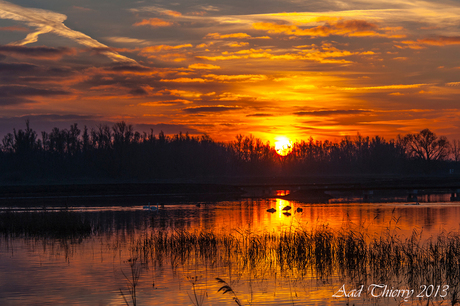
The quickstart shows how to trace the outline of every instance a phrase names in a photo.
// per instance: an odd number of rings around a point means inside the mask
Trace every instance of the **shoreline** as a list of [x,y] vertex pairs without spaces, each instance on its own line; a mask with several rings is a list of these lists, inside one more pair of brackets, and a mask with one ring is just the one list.
[[193,201],[200,201],[233,200],[245,198],[264,198],[276,197],[278,190],[289,190],[291,194],[286,199],[297,200],[296,194],[302,198],[314,196],[323,199],[331,197],[324,197],[325,192],[338,191],[344,192],[395,191],[419,192],[418,194],[454,193],[458,195],[460,191],[460,177],[455,176],[405,177],[348,176],[314,177],[254,177],[202,179],[192,180],[176,180],[144,182],[101,181],[89,180],[82,182],[63,181],[59,184],[55,183],[0,185],[0,206],[40,206],[44,205],[59,206],[71,206],[84,202],[85,205],[126,205],[131,202],[135,205],[149,202],[174,203]]

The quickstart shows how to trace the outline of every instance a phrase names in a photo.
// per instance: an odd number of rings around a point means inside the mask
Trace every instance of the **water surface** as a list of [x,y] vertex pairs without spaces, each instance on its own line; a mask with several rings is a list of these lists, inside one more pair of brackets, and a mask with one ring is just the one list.
[[[371,270],[351,267],[342,271],[333,264],[320,266],[317,257],[315,263],[303,269],[289,263],[280,263],[275,250],[263,255],[250,253],[263,246],[253,247],[245,242],[263,241],[259,238],[266,234],[276,235],[301,229],[306,232],[325,229],[339,235],[344,228],[359,234],[367,241],[384,236],[392,235],[401,241],[412,235],[415,229],[422,241],[436,240],[439,234],[459,231],[460,204],[448,202],[424,202],[414,206],[403,203],[343,203],[311,204],[275,199],[249,200],[210,203],[166,205],[156,213],[143,210],[142,206],[93,208],[79,207],[69,208],[94,226],[92,234],[83,237],[59,238],[40,235],[4,235],[0,240],[0,305],[119,305],[134,304],[129,291],[134,275],[138,274],[135,298],[138,305],[236,305],[235,297],[244,305],[346,305],[348,298],[332,296],[344,285],[347,291],[363,285],[366,289],[373,283],[378,282]],[[212,233],[217,237],[232,237],[241,243],[241,249],[234,247],[230,256],[222,248],[212,249],[212,238],[207,239],[209,249],[179,250],[181,245],[171,246],[169,251],[152,251],[146,243],[158,234],[190,234]],[[412,279],[410,283],[405,276],[392,275],[380,281],[390,287],[421,290],[422,285],[449,286],[453,289],[455,284],[425,283],[423,279]],[[376,298],[363,292],[359,298],[351,298],[350,302],[368,305],[400,304],[401,298]],[[426,303],[426,299],[413,297],[408,303]],[[282,208],[291,205],[290,216],[283,214]],[[227,285],[233,290],[224,294],[218,290]],[[432,301],[440,304],[443,299],[438,297]],[[267,212],[267,208],[276,208],[273,214]]]

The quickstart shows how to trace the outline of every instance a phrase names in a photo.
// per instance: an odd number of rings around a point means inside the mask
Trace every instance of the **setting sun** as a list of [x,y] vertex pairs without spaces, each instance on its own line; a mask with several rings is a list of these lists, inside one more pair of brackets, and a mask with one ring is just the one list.
[[283,136],[278,136],[280,137],[276,137],[275,148],[276,151],[279,155],[284,156],[288,155],[292,150],[292,144],[290,140],[287,137]]

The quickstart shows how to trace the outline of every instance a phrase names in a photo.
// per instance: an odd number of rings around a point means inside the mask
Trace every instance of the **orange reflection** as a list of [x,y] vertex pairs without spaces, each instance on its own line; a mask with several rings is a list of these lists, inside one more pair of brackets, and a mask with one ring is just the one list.
[[282,189],[284,190],[276,190],[276,196],[285,196],[290,194],[290,190]]
[[[383,237],[389,233],[395,237],[405,239],[398,234],[410,234],[413,228],[423,229],[428,236],[435,236],[443,230],[450,231],[457,228],[460,217],[460,205],[456,203],[425,203],[415,206],[398,203],[346,204],[338,203],[312,204],[276,199],[248,200],[226,202],[179,205],[166,205],[155,216],[140,209],[121,208],[125,213],[114,214],[115,207],[111,207],[103,219],[109,224],[124,224],[115,228],[103,226],[101,232],[78,242],[63,240],[24,240],[20,238],[11,238],[6,248],[1,237],[0,252],[2,273],[15,289],[14,295],[8,295],[5,301],[0,295],[0,305],[19,300],[24,304],[32,304],[38,295],[30,295],[30,287],[40,294],[38,299],[50,301],[56,304],[68,304],[71,299],[81,304],[125,305],[120,292],[128,293],[127,276],[131,277],[130,263],[136,258],[140,273],[137,291],[139,301],[146,305],[190,305],[190,297],[206,297],[204,304],[223,305],[235,305],[231,295],[222,293],[222,283],[217,283],[216,278],[224,279],[236,293],[240,300],[262,305],[298,304],[305,305],[344,305],[343,300],[332,299],[332,295],[345,283],[350,290],[353,285],[350,280],[337,279],[336,275],[328,275],[328,283],[318,285],[318,271],[314,265],[305,270],[293,269],[285,262],[281,264],[289,249],[273,248],[280,240],[281,234],[302,231],[308,236],[311,232],[320,231],[326,223],[327,229],[337,233],[344,227],[367,236]],[[175,234],[177,244],[151,244],[143,242],[161,242],[166,236]],[[193,244],[197,236],[202,244],[192,251],[187,248],[181,249],[183,243]],[[224,248],[213,248],[214,241],[227,242],[229,252]],[[98,208],[91,210],[101,217],[102,209]],[[268,207],[276,209],[276,213],[271,214],[267,212]],[[296,240],[283,240],[284,246]],[[327,266],[334,267],[333,263],[323,262]],[[141,265],[140,260],[144,260],[149,264]],[[385,304],[391,304],[389,300],[381,300]],[[286,216],[282,212],[289,212],[292,216]],[[170,256],[175,254],[173,264]],[[135,249],[143,251],[135,254]],[[305,264],[312,264],[306,259]]]

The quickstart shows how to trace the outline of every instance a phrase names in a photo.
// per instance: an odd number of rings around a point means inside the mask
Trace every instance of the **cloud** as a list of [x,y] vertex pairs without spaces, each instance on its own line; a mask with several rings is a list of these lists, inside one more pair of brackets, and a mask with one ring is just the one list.
[[46,65],[36,65],[28,63],[21,63],[0,62],[0,84],[7,85],[23,85],[30,84],[30,86],[39,86],[36,88],[51,88],[56,89],[56,86],[66,86],[73,85],[82,81],[86,76],[69,67],[65,67]]
[[406,89],[421,88],[419,87],[430,85],[428,84],[409,84],[405,85],[399,84],[401,85],[388,85],[378,86],[358,87],[354,87],[334,88],[348,91],[363,90],[374,90],[401,89]]
[[[320,48],[315,45],[310,46],[312,49],[304,49],[298,50],[294,53],[281,53],[278,51],[273,51],[270,49],[256,49],[240,50],[236,52],[227,52],[229,51],[222,52],[222,55],[212,56],[196,56],[196,58],[212,61],[243,59],[255,58],[256,59],[265,58],[278,61],[285,60],[296,60],[300,61],[307,60],[327,64],[350,64],[352,61],[336,58],[347,57],[354,55],[372,55],[375,53],[371,51],[363,52],[353,52],[337,49],[328,43],[324,43]],[[300,46],[295,48],[297,49],[300,47],[307,47],[305,46]]]
[[173,50],[185,48],[194,47],[190,44],[183,44],[174,46],[161,44],[163,45],[158,45],[146,47],[141,49],[141,54],[147,54],[156,52]]
[[191,104],[192,102],[188,100],[182,99],[177,99],[173,100],[168,100],[160,101],[148,102],[140,103],[137,105],[144,106],[150,106],[148,107],[155,106],[171,106],[176,105]]
[[111,50],[105,45],[85,34],[81,32],[73,30],[64,25],[64,22],[68,16],[47,10],[32,8],[25,8],[6,1],[0,0],[0,18],[25,22],[30,26],[36,28],[36,31],[28,34],[24,40],[9,44],[19,46],[20,46],[36,42],[39,35],[47,33],[53,33],[60,36],[68,38],[84,46],[92,48],[106,48],[108,49],[103,53],[112,60],[116,62],[124,62],[137,63],[132,59]]
[[265,75],[223,75],[207,74],[202,77],[211,78],[218,81],[225,82],[235,81],[240,82],[253,82],[264,81],[268,79],[269,78]]
[[134,24],[132,25],[135,26],[141,26],[148,25],[154,27],[167,27],[173,25],[173,23],[168,21],[163,20],[158,18],[151,18],[149,19],[144,19],[141,21]]
[[202,96],[203,94],[201,93],[183,90],[171,89],[167,89],[159,92],[161,93],[168,94],[176,96],[184,97],[189,98],[198,98]]
[[219,105],[217,106],[207,106],[191,107],[183,109],[184,112],[191,114],[195,114],[205,112],[223,112],[227,111],[238,110],[242,108],[243,107],[235,106],[227,106]]
[[419,39],[416,41],[405,41],[399,42],[406,45],[410,48],[415,49],[422,49],[423,45],[440,46],[456,45],[460,44],[460,36],[454,36],[450,37],[446,36],[438,36],[440,37],[430,38]]
[[72,121],[91,120],[102,119],[102,117],[97,115],[89,115],[69,114],[45,114],[41,115],[35,115],[21,116],[22,119],[33,118],[34,122],[36,120],[52,122],[68,122]]
[[6,86],[0,86],[0,97],[24,96],[46,96],[63,95],[67,95],[71,93],[69,92],[60,90],[42,89],[27,86],[13,85],[8,85]]
[[139,39],[126,37],[107,37],[104,39],[106,39],[113,42],[125,44],[143,44],[143,45],[151,43],[148,41],[143,39]]
[[366,110],[313,110],[309,111],[303,111],[295,112],[294,114],[298,116],[321,116],[340,115],[355,115],[359,114],[370,113],[370,111]]
[[397,38],[406,37],[403,35],[392,34],[393,28],[388,28],[386,33],[375,32],[380,29],[378,29],[377,25],[364,20],[340,20],[333,22],[329,22],[324,25],[308,28],[301,28],[296,25],[281,24],[270,22],[259,22],[252,25],[253,29],[266,31],[271,34],[282,34],[296,36],[325,37],[333,35],[346,36],[350,37],[357,36],[384,37]]
[[235,39],[272,39],[268,36],[254,37],[246,33],[235,33],[227,34],[213,33],[209,33],[203,38],[208,39],[216,39],[214,40],[223,39],[230,39],[228,38]]
[[34,101],[21,97],[0,97],[0,106],[15,105],[29,103],[33,103]]
[[238,38],[242,39],[247,38],[251,38],[251,35],[250,35],[246,33],[240,33],[224,34],[224,35],[217,33],[210,33],[206,35],[205,38],[212,39],[219,39],[234,38]]
[[121,72],[149,72],[153,71],[153,69],[148,67],[137,65],[117,65],[107,68],[105,68],[106,71]]
[[141,87],[136,87],[138,88],[134,88],[129,91],[129,95],[130,94],[134,96],[143,96],[148,95],[148,92],[144,89]]
[[197,64],[192,64],[187,67],[190,69],[221,69],[221,67],[216,65],[207,64],[199,63],[195,63]]
[[30,47],[10,45],[4,45],[0,47],[0,53],[5,54],[16,56],[37,58],[44,59],[56,59],[60,58],[64,55],[73,55],[77,52],[73,49],[65,47],[60,47],[58,48],[41,46],[39,47]]
[[210,80],[208,80],[200,78],[178,78],[174,79],[162,79],[159,81],[164,82],[168,82],[185,83],[190,83],[192,82],[197,83],[201,83],[210,82]]
[[190,44],[183,44],[181,45],[172,46],[168,45],[160,45],[145,47],[140,50],[139,55],[146,57],[150,59],[158,59],[164,61],[173,61],[180,62],[186,60],[187,54],[186,52],[180,53],[182,51],[178,51],[175,53],[167,51],[176,50],[185,48],[189,48],[194,47]]
[[24,74],[28,74],[37,70],[39,68],[35,65],[34,65],[26,63],[0,63],[0,73],[6,73],[10,76],[15,74],[17,73]]
[[273,114],[265,113],[255,113],[253,114],[249,114],[245,116],[247,117],[271,117],[275,116]]
[[180,124],[179,124],[157,123],[159,124],[135,124],[134,126],[135,130],[145,131],[146,132],[150,132],[150,129],[154,129],[152,130],[157,134],[161,131],[162,131],[166,134],[170,135],[171,134],[177,134],[180,132],[185,133],[187,132],[191,134],[203,134],[203,132],[189,126],[181,124]]
[[33,97],[37,96],[44,97],[64,95],[70,94],[70,92],[60,90],[42,89],[27,86],[11,85],[2,85],[0,88],[0,105],[8,105],[28,103],[34,103],[34,101],[28,99],[27,97]]
[[181,17],[182,15],[182,13],[175,11],[170,10],[166,10],[165,9],[164,14],[175,17]]
[[219,11],[221,10],[217,7],[210,5],[203,5],[198,8],[205,10],[206,11]]
[[233,42],[228,44],[226,44],[230,47],[236,47],[234,48],[243,47],[249,45],[249,43],[245,42]]
[[6,27],[0,27],[0,31],[13,31],[24,32],[28,32],[31,30],[29,29],[24,27],[16,26],[10,26]]

